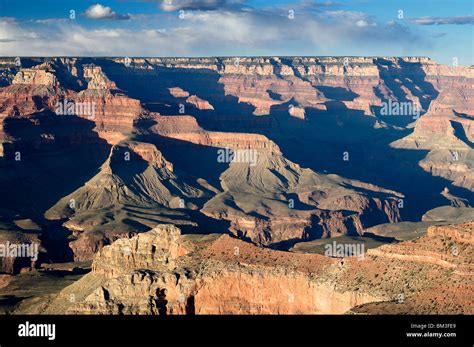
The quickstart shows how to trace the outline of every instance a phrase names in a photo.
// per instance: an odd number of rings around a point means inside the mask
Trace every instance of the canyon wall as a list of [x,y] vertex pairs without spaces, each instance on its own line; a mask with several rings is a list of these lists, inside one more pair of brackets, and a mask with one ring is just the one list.
[[[412,313],[426,311],[427,307],[438,312],[473,312],[473,305],[461,300],[473,286],[465,272],[470,271],[465,262],[472,258],[472,250],[459,244],[459,253],[449,269],[454,271],[444,271],[445,264],[432,257],[421,257],[419,252],[406,253],[404,257],[387,257],[404,248],[417,248],[420,252],[429,251],[433,254],[443,252],[443,239],[451,240],[449,229],[456,228],[471,236],[473,232],[471,223],[453,226],[435,227],[441,232],[431,233],[416,240],[383,246],[386,251],[369,250],[364,257],[332,258],[316,254],[305,254],[277,251],[258,247],[226,235],[183,236],[175,226],[159,225],[151,231],[126,240],[119,240],[104,248],[96,255],[91,272],[39,307],[46,313],[122,314],[337,314],[367,310],[375,304],[396,306],[396,310],[408,310]],[[452,301],[442,298],[447,289],[459,291]],[[437,296],[435,309],[431,305],[433,296]],[[401,286],[402,281],[410,281],[408,286]],[[443,283],[443,288],[438,292],[438,283]]]
[[[0,192],[7,198],[1,207],[10,208],[32,218],[56,222],[71,233],[69,245],[76,260],[91,259],[96,252],[117,239],[148,230],[159,222],[186,225],[202,232],[217,229],[258,244],[284,249],[292,242],[344,235],[361,236],[367,228],[381,223],[420,219],[427,210],[445,205],[470,207],[473,202],[472,95],[473,68],[467,67],[446,67],[424,57],[229,57],[225,58],[134,58],[129,61],[119,58],[31,58],[25,67],[15,66],[11,59],[1,59],[2,82],[0,90],[1,158]],[[383,115],[380,108],[389,101],[420,105],[420,117],[416,119],[409,115]],[[67,106],[66,101],[74,105],[90,106],[89,112],[59,115],[57,104]],[[255,156],[241,161],[218,157],[223,150],[247,151]],[[36,198],[35,203],[19,198],[22,194]],[[22,161],[14,160],[19,153]]]

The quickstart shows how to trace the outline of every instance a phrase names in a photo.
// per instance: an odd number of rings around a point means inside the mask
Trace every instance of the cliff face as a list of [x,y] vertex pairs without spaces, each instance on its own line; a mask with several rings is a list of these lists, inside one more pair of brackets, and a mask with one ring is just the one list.
[[[431,200],[440,200],[439,193],[450,185],[463,188],[461,196],[468,200],[467,205],[472,205],[472,121],[473,69],[469,67],[440,65],[428,58],[410,57],[340,57],[236,57],[232,58],[164,58],[138,59],[132,62],[135,72],[155,86],[156,93],[160,93],[160,83],[167,87],[159,99],[174,104],[168,90],[180,90],[208,101],[218,112],[196,112],[199,124],[209,130],[233,132],[237,129],[247,132],[257,132],[278,140],[278,145],[285,144],[285,156],[315,170],[321,168],[346,176],[359,169],[353,166],[347,169],[335,159],[350,147],[365,168],[358,178],[368,177],[383,186],[404,193],[414,181],[421,186],[429,175],[445,178],[446,182],[438,180]],[[407,161],[405,153],[412,153],[418,160],[406,164],[421,168],[390,170],[391,161]],[[383,109],[388,104],[403,107],[408,106],[416,109],[397,111]],[[151,83],[154,74],[159,74],[163,82]],[[370,170],[384,170],[377,175],[370,174]],[[425,204],[425,211],[436,206]],[[375,146],[366,146],[367,141],[373,141]],[[414,131],[408,124],[415,122]],[[324,146],[324,151],[313,150]],[[414,205],[422,205],[421,200]]]
[[[309,273],[296,270],[292,258],[275,251],[266,251],[225,236],[206,242],[207,246],[198,246],[180,236],[179,230],[172,226],[157,226],[154,230],[127,240],[120,240],[100,251],[93,263],[93,272],[59,294],[53,306],[74,292],[76,300],[67,309],[67,313],[124,313],[147,314],[266,313],[342,313],[355,305],[378,299],[367,294],[334,292],[330,285],[318,284]],[[331,262],[323,257],[296,255],[306,265],[322,263],[327,265]],[[202,262],[204,256],[217,253],[217,259]],[[277,262],[278,268],[271,269],[266,262],[273,261]],[[252,254],[256,259],[256,264],[249,264]]]
[[416,123],[413,133],[404,138],[397,141],[391,145],[396,148],[423,150],[428,150],[428,155],[418,163],[424,170],[435,176],[439,176],[452,181],[455,186],[461,187],[474,192],[474,154],[473,150],[474,130],[474,118],[470,116],[461,114],[452,110],[449,112],[444,109],[438,114],[431,110]]
[[[429,306],[432,312],[445,313],[473,313],[474,307],[465,294],[474,288],[468,277],[472,272],[469,262],[473,253],[463,240],[472,238],[472,222],[447,228],[438,227],[419,239],[382,247],[383,251],[370,250],[364,257],[331,258],[316,254],[302,254],[264,249],[225,235],[183,236],[175,226],[159,225],[151,231],[126,240],[119,240],[101,250],[95,258],[92,271],[77,282],[66,288],[40,308],[45,313],[124,314],[293,314],[365,312],[384,305],[393,306],[397,312],[424,313]],[[448,241],[455,242],[459,251],[452,256],[450,271],[443,270],[446,266],[435,255],[442,257]],[[445,291],[457,293],[449,300],[442,300]],[[462,240],[450,232],[453,227],[463,234]],[[430,252],[431,256],[418,256],[418,251]],[[402,248],[404,256],[394,257]],[[437,298],[435,307],[431,306],[433,297]],[[36,309],[29,306],[30,313]],[[408,249],[417,249],[413,254]]]
[[32,68],[30,69],[22,69],[17,72],[10,85],[5,87],[0,90],[0,120],[3,122],[6,116],[26,116],[39,111],[45,108],[53,108],[59,95],[66,93],[60,87],[54,72],[44,68]]
[[[115,83],[109,80],[99,66],[85,65],[81,68],[82,76],[78,76],[77,67],[71,61],[63,62],[54,61],[41,64],[32,68],[23,68],[18,71],[11,85],[0,91],[0,112],[3,116],[3,122],[6,116],[26,117],[39,112],[50,112],[62,117],[67,116],[83,118],[96,124],[95,131],[110,143],[114,144],[124,139],[132,132],[134,119],[142,112],[140,102],[117,92]],[[82,85],[87,82],[87,89],[79,91],[68,89],[73,83]],[[65,62],[69,70],[65,70]],[[61,76],[61,81],[57,76]]]
[[180,257],[186,255],[189,251],[190,246],[180,239],[181,234],[179,229],[172,225],[161,225],[146,233],[140,234],[130,239],[120,239],[114,242],[114,247],[104,247],[96,256],[91,270],[111,277],[137,269],[155,269],[155,265],[160,269],[164,268],[173,269],[176,267],[176,260]]
[[431,83],[438,93],[437,97],[430,103],[427,113],[416,122],[413,133],[391,144],[396,148],[429,150],[428,155],[418,163],[424,170],[436,176],[440,176],[453,182],[455,186],[462,187],[474,192],[474,157],[473,153],[474,127],[474,90],[473,86],[474,70],[470,67],[449,67],[433,64],[422,67],[427,76],[426,80]]
[[[287,249],[287,243],[343,235],[362,235],[367,227],[403,219],[418,220],[427,210],[448,204],[467,207],[473,205],[473,75],[472,68],[442,66],[427,58],[359,57],[231,57],[227,58],[137,58],[127,62],[118,58],[32,58],[27,67],[13,67],[8,59],[0,59],[1,84],[0,91],[0,171],[0,192],[5,198],[0,207],[20,211],[30,217],[52,219],[72,233],[68,243],[75,260],[91,259],[100,249],[120,238],[128,238],[162,223],[171,223],[201,231],[229,232],[242,239],[262,245]],[[386,103],[417,105],[420,118],[408,114],[383,114]]]
[[81,91],[74,97],[73,102],[79,104],[92,105],[93,113],[81,115],[91,120],[97,125],[95,129],[101,138],[103,138],[109,143],[113,145],[127,138],[133,132],[133,124],[135,120],[142,112],[140,102],[125,95],[117,92],[116,84],[107,77],[103,72],[100,66],[90,65],[84,66],[84,77],[88,83],[86,90]]
[[427,235],[432,238],[439,237],[448,238],[452,240],[457,243],[466,244],[474,244],[474,222],[468,222],[459,225],[447,226],[434,226],[427,229]]
[[12,82],[13,85],[33,85],[54,86],[57,84],[57,80],[55,76],[50,72],[44,70],[34,69],[21,69],[15,76]]
[[[219,177],[221,187],[223,191],[208,201],[201,210],[205,215],[218,220],[229,220],[232,233],[249,239],[260,244],[269,244],[294,239],[325,237],[343,234],[362,234],[364,229],[368,224],[386,221],[395,222],[401,218],[397,205],[397,197],[401,197],[398,193],[355,181],[345,180],[338,176],[320,175],[308,169],[304,169],[285,158],[277,144],[260,134],[248,134],[225,132],[212,132],[203,130],[192,117],[173,117],[153,116],[157,124],[150,129],[164,137],[192,143],[197,145],[216,148],[217,159],[225,159],[225,155],[230,150],[235,159],[225,161],[224,165],[228,166]],[[372,193],[366,194],[356,193],[357,189],[362,186]],[[381,194],[382,198],[372,198],[370,194]],[[365,217],[370,214],[371,221]]]
[[[376,108],[389,98],[405,101],[409,100],[422,105],[426,112],[429,101],[430,88],[421,86],[418,91],[408,84],[404,87],[405,79],[411,77],[416,81],[422,79],[435,82],[438,89],[444,89],[449,81],[463,81],[459,86],[465,85],[472,73],[470,69],[461,67],[451,68],[439,65],[428,58],[407,57],[403,58],[385,57],[381,58],[347,57],[338,58],[334,57],[236,57],[232,58],[164,58],[136,59],[135,67],[146,65],[146,69],[141,69],[145,74],[153,70],[161,71],[193,73],[203,75],[201,79],[213,79],[214,74],[224,89],[224,95],[236,96],[238,102],[247,103],[254,107],[253,115],[269,115],[271,108],[291,101],[296,106],[325,110],[325,103],[330,100],[338,100],[346,107],[363,111],[367,115],[375,115]],[[225,96],[213,95],[213,98],[224,100]],[[401,95],[399,89],[406,95]],[[121,62],[119,58],[115,62]],[[443,80],[438,79],[442,76]]]

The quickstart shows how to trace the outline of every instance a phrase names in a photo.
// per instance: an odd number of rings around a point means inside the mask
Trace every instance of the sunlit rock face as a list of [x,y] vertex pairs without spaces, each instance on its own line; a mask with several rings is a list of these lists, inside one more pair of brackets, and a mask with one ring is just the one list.
[[[3,231],[5,238],[41,241],[42,255],[37,263],[1,262],[5,273],[19,273],[53,260],[80,262],[94,260],[93,270],[83,284],[91,290],[69,312],[132,313],[323,313],[342,313],[374,302],[391,300],[396,287],[379,287],[380,291],[360,290],[351,278],[332,294],[337,275],[314,280],[314,275],[291,265],[293,261],[314,264],[315,271],[329,271],[351,277],[351,270],[378,274],[377,261],[384,258],[383,267],[392,259],[413,272],[420,263],[427,279],[437,266],[468,274],[470,270],[442,253],[440,238],[464,245],[470,238],[456,228],[430,229],[423,241],[434,244],[426,249],[418,242],[382,246],[368,252],[371,261],[364,263],[347,262],[339,273],[338,262],[318,255],[297,255],[288,251],[296,244],[338,237],[364,237],[370,227],[420,221],[428,211],[449,206],[465,216],[474,202],[474,153],[473,68],[443,66],[426,57],[228,57],[212,58],[32,58],[27,67],[18,66],[8,58],[0,59],[0,196],[0,217],[11,223],[18,219],[31,219],[45,227],[35,234],[25,230]],[[200,248],[180,234],[225,234]],[[274,269],[258,257],[265,255],[276,261],[284,257],[283,272]],[[245,265],[234,258],[232,245],[240,250],[250,246]],[[193,268],[204,259],[210,259],[210,270]],[[426,312],[424,296],[421,303],[416,312]],[[460,312],[446,304],[439,310]],[[131,250],[130,256],[122,255],[121,247]],[[450,218],[439,218],[435,222],[451,223]],[[467,283],[454,281],[464,292]],[[233,287],[234,297],[225,289]],[[261,295],[272,300],[260,302]],[[266,285],[258,287],[262,277]]]
[[[102,249],[95,257],[91,272],[52,298],[46,305],[36,306],[48,313],[111,314],[339,314],[351,312],[375,313],[382,308],[401,313],[472,313],[474,308],[466,296],[473,286],[468,277],[474,271],[468,263],[472,256],[472,222],[455,225],[431,227],[426,235],[416,240],[372,249],[363,257],[332,258],[317,254],[292,253],[260,248],[227,235],[212,235],[190,238],[181,234],[178,228],[168,225],[159,225],[152,230],[129,239],[121,239]],[[446,254],[446,242],[457,242],[457,252]],[[413,274],[409,287],[399,285]],[[451,292],[449,299],[444,295]]]

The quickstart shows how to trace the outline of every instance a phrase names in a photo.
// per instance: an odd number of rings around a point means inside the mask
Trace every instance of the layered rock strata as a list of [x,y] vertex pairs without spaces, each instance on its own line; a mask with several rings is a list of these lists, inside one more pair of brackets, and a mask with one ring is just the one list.
[[[291,314],[368,312],[382,306],[392,306],[399,312],[422,313],[427,311],[442,313],[473,313],[474,307],[466,295],[472,288],[472,249],[449,230],[454,227],[469,237],[462,237],[463,240],[472,238],[472,222],[451,227],[443,231],[438,227],[419,239],[371,250],[363,257],[331,258],[316,254],[296,254],[260,248],[226,235],[183,236],[175,226],[159,225],[149,232],[124,240],[119,240],[101,250],[95,258],[91,272],[43,304],[26,306],[30,312],[40,311],[46,313],[115,314]],[[449,268],[435,256],[416,257],[422,251],[441,255],[449,248],[445,241],[457,242],[459,252]],[[403,257],[388,256],[413,247],[417,248],[415,253],[405,252]],[[457,293],[446,299],[446,293]]]

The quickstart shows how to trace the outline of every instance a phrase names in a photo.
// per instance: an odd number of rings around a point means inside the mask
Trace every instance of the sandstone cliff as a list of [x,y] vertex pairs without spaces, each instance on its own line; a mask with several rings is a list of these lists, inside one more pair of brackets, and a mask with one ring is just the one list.
[[[375,312],[384,305],[398,312],[422,313],[427,311],[441,313],[472,313],[474,309],[467,293],[472,292],[472,250],[449,232],[430,233],[420,239],[383,247],[384,251],[369,251],[364,258],[354,257],[335,259],[316,254],[297,254],[260,248],[226,235],[184,236],[172,225],[158,225],[151,231],[126,240],[120,240],[102,249],[95,258],[92,272],[47,301],[31,306],[25,306],[26,312],[100,314],[258,314],[318,313]],[[433,254],[443,254],[449,246],[446,241],[457,242],[459,252],[448,268]],[[472,239],[472,223],[454,226]],[[418,257],[406,252],[413,247],[425,252],[431,252],[431,256]],[[405,248],[404,257],[389,257]],[[435,306],[430,305],[435,297]]]
[[[364,228],[380,222],[397,222],[400,218],[396,200],[402,196],[398,193],[386,190],[376,186],[356,181],[345,180],[335,175],[323,175],[301,167],[285,158],[277,144],[260,134],[248,134],[225,132],[212,132],[202,129],[193,117],[185,116],[166,117],[155,115],[151,117],[156,123],[149,130],[162,136],[203,146],[216,147],[216,161],[221,157],[226,168],[219,177],[222,192],[206,202],[201,212],[214,219],[231,221],[230,229],[234,234],[264,245],[291,240],[333,236],[343,234],[361,234]],[[228,150],[232,150],[233,160],[224,157]],[[371,222],[366,216],[371,214]],[[371,193],[364,194],[361,189]]]
[[[473,206],[473,169],[473,68],[441,66],[428,58],[402,57],[229,57],[225,58],[133,58],[126,67],[123,58],[34,58],[24,67],[13,67],[10,59],[0,59],[0,143],[0,194],[6,197],[0,206],[25,211],[36,217],[58,219],[72,233],[69,245],[77,259],[91,259],[99,250],[120,238],[129,238],[160,223],[172,223],[206,232],[209,224],[221,222],[216,229],[262,245],[288,249],[287,243],[346,234],[361,235],[368,226],[404,219],[419,220],[427,210],[450,203],[454,206]],[[420,118],[381,115],[381,105],[390,101],[420,104]],[[63,116],[56,113],[57,104],[66,100],[94,111]],[[222,148],[256,155],[244,162],[217,159]],[[13,160],[16,153],[21,153],[22,162]],[[342,159],[347,151],[351,160]]]

